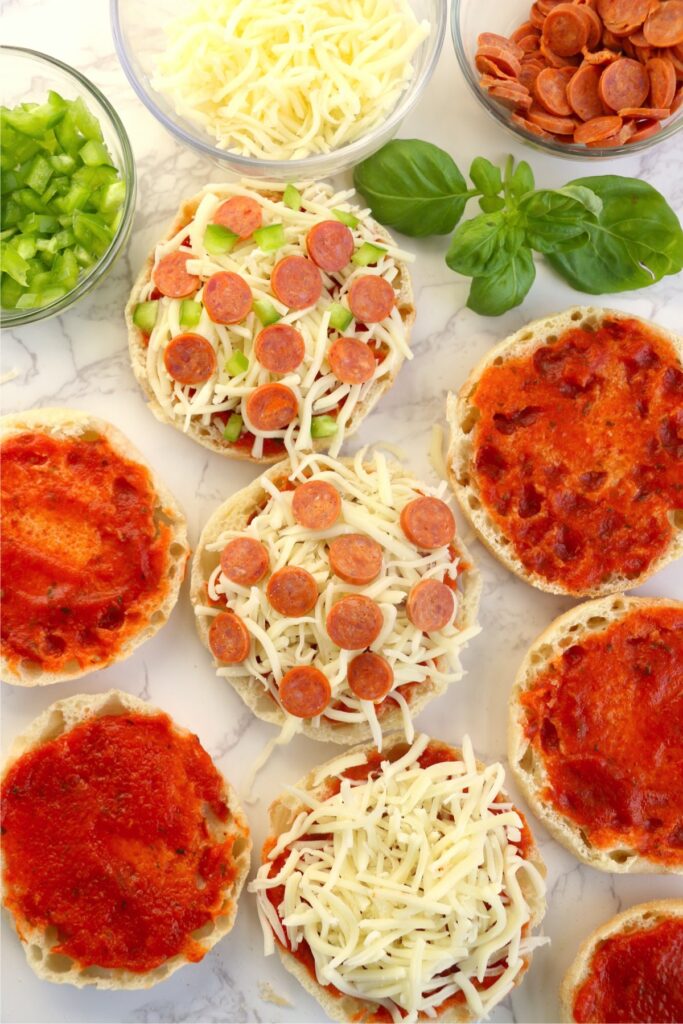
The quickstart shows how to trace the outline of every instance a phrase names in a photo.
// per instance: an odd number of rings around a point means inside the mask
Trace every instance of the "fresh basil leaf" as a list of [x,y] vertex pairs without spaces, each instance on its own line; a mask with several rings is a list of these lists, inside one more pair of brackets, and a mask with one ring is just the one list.
[[522,248],[495,273],[484,277],[475,277],[472,282],[467,302],[467,306],[479,315],[497,316],[520,304],[530,289],[535,278],[535,269],[531,252],[528,248]]
[[508,224],[503,235],[503,244],[507,253],[512,254],[516,253],[525,242],[525,232],[522,227],[516,224]]
[[446,257],[446,264],[453,270],[466,276],[472,277],[491,274],[499,269],[510,257],[504,246],[505,236],[505,219],[502,213],[488,214],[483,214],[462,223],[455,229]]
[[512,196],[517,199],[534,189],[535,185],[534,175],[529,164],[525,161],[520,161],[507,182],[509,191]]
[[597,217],[601,213],[602,207],[602,201],[594,191],[584,186],[568,184],[557,191],[560,194],[566,196],[579,202],[588,212]]
[[683,267],[683,230],[676,215],[659,192],[643,180],[612,175],[578,178],[569,185],[587,187],[602,200],[602,210],[594,222],[587,222],[588,238],[585,245],[568,252],[556,252],[549,255],[549,263],[576,289],[592,294],[626,291],[648,286],[668,274],[678,273]]
[[380,223],[393,227],[404,234],[417,237],[450,232],[460,219],[469,196],[465,180],[450,155],[433,144],[419,140],[392,140],[354,169],[354,186],[367,200],[373,215]]
[[[562,190],[540,190],[527,195],[519,202],[519,211],[524,221],[527,245],[540,252],[547,254],[557,251],[564,251],[575,246],[577,239],[585,241],[587,237],[586,223],[595,219],[593,214],[584,202],[591,202],[582,193],[593,194],[587,189],[583,189],[574,194]],[[598,199],[597,204],[591,204],[595,210],[601,204]]]
[[482,196],[478,201],[481,209],[486,213],[492,213],[503,209],[506,205],[504,198],[497,196]]
[[469,172],[469,176],[475,186],[484,196],[491,197],[498,196],[502,188],[502,178],[500,169],[484,157],[476,157],[473,161]]

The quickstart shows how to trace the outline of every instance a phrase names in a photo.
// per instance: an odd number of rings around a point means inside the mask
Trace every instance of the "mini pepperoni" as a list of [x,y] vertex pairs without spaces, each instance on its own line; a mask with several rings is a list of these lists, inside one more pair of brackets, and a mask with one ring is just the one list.
[[[487,46],[496,46],[508,50],[519,59],[521,58],[518,45],[518,41],[515,37],[516,33],[510,38],[495,33],[485,32],[478,35],[477,44],[478,49]],[[529,22],[525,24],[529,27]]]
[[519,83],[525,87],[530,92],[532,91],[536,80],[538,76],[545,66],[535,62],[524,63],[519,78]]
[[294,566],[285,566],[273,574],[268,582],[266,590],[268,599],[272,607],[283,616],[295,618],[305,615],[312,610],[316,603],[318,596],[318,589],[314,577],[305,569]]
[[229,271],[219,271],[211,276],[206,282],[203,291],[203,304],[210,318],[214,323],[223,324],[233,324],[244,320],[252,308],[252,294],[248,284],[239,274]]
[[342,270],[349,262],[354,251],[354,241],[352,233],[349,228],[338,220],[327,220],[314,225],[309,231],[306,238],[307,251],[314,263],[321,269],[327,272],[334,272]]
[[342,506],[340,494],[336,487],[327,481],[319,480],[311,480],[300,485],[295,489],[292,500],[292,511],[296,521],[307,529],[316,530],[329,529],[339,518]]
[[475,64],[477,68],[484,76],[493,78],[497,81],[514,81],[517,77],[515,73],[511,72],[506,72],[500,65],[486,57],[481,57],[477,56],[475,59]]
[[365,383],[372,378],[377,365],[373,352],[366,343],[355,338],[346,337],[336,339],[329,348],[327,356],[330,367],[337,378],[343,383],[354,385]]
[[655,7],[644,22],[643,32],[649,44],[655,47],[670,47],[683,42],[683,0],[666,0]]
[[296,417],[298,413],[298,402],[295,393],[287,386],[277,383],[271,383],[258,386],[245,400],[245,412],[250,425],[261,431],[267,432],[281,430],[288,426]]
[[575,67],[579,65],[580,59],[578,55],[564,56],[559,55],[554,52],[547,43],[543,36],[540,41],[539,49],[542,56],[548,65],[557,68],[561,68],[571,66]]
[[152,277],[157,289],[165,296],[173,298],[184,298],[195,293],[200,285],[200,278],[187,272],[186,265],[188,260],[193,259],[192,254],[176,251],[168,254],[160,259],[153,271]]
[[512,114],[510,120],[519,127],[531,134],[541,138],[552,138],[551,135],[539,126],[516,114]]
[[380,608],[375,602],[363,595],[350,595],[343,598],[331,608],[327,616],[326,623],[327,632],[333,643],[345,650],[362,650],[372,644],[378,637],[383,625],[383,616]]
[[501,69],[506,77],[514,78],[518,75],[521,68],[520,60],[508,50],[494,46],[485,46],[479,48],[475,57],[475,66],[480,70],[488,69],[482,65],[484,61],[489,61]]
[[263,544],[254,538],[250,537],[237,537],[228,542],[221,553],[220,562],[221,571],[228,579],[237,584],[248,586],[258,583],[267,573],[269,566],[269,553]]
[[578,126],[574,133],[574,141],[577,143],[594,143],[604,140],[617,133],[621,128],[623,123],[621,118],[617,116],[599,116],[591,119]]
[[603,27],[602,23],[598,15],[590,5],[579,6],[578,4],[581,15],[587,20],[588,28],[588,37],[586,45],[589,50],[592,49],[600,43]]
[[408,596],[406,607],[407,616],[413,625],[418,629],[424,632],[433,632],[441,630],[451,621],[455,608],[455,599],[452,589],[442,582],[432,579],[425,579],[413,586]]
[[262,226],[262,209],[257,201],[247,196],[235,196],[218,206],[213,219],[214,223],[224,226],[234,233],[241,239],[245,239],[251,236],[255,230]]
[[329,546],[329,561],[332,572],[342,580],[353,585],[360,586],[368,584],[377,578],[382,568],[383,552],[381,545],[370,537],[358,533],[341,535],[334,539]]
[[598,7],[601,16],[608,30],[618,35],[625,35],[638,29],[644,22],[651,6],[651,0],[600,0]]
[[661,123],[657,120],[645,120],[640,123],[636,122],[636,130],[626,141],[628,144],[642,141],[658,133],[661,129]]
[[567,85],[574,73],[571,69],[561,69],[547,68],[540,72],[535,80],[533,92],[540,105],[549,113],[559,117],[567,117],[571,115],[572,111],[567,98]]
[[670,108],[638,107],[633,108],[624,108],[618,111],[619,116],[625,118],[646,119],[663,120],[670,116]]
[[585,49],[583,50],[583,62],[601,67],[617,60],[621,59],[621,54],[610,49],[603,49],[592,53]]
[[587,121],[602,115],[604,110],[599,93],[599,86],[601,74],[600,68],[590,64],[585,64],[574,73],[567,86],[566,93],[568,102],[573,112],[583,120]]
[[670,108],[673,102],[676,90],[676,72],[672,62],[666,58],[654,57],[647,61],[646,67],[650,83],[650,103],[657,108]]
[[402,529],[408,540],[420,549],[431,550],[451,543],[456,531],[455,520],[449,507],[439,499],[427,496],[421,496],[409,502],[401,511],[400,522]]
[[302,665],[294,667],[285,673],[279,685],[279,697],[282,707],[288,714],[301,718],[312,718],[323,713],[331,699],[331,685],[323,672],[315,667]]
[[527,89],[518,83],[504,83],[490,88],[489,93],[495,99],[512,109],[516,109],[517,107],[528,108],[532,101]]
[[566,57],[578,54],[587,43],[589,32],[589,26],[576,5],[569,3],[560,3],[551,10],[546,17],[542,31],[542,39],[553,52],[559,56]]
[[305,351],[305,344],[301,333],[289,324],[279,323],[273,323],[262,329],[256,337],[254,348],[256,357],[263,367],[271,372],[283,374],[292,372],[298,368],[304,359]]
[[209,646],[217,660],[229,664],[236,664],[245,660],[249,653],[250,645],[250,635],[244,622],[239,616],[232,612],[221,612],[213,620],[209,629]]
[[548,113],[547,111],[539,107],[532,106],[527,115],[529,120],[533,123],[537,124],[545,130],[553,134],[560,135],[573,135],[577,123],[575,119],[570,117],[558,117]]
[[392,668],[385,658],[373,652],[367,651],[355,657],[348,663],[347,678],[350,689],[359,699],[377,702],[383,700],[392,689],[394,676]]
[[322,292],[322,280],[319,270],[312,261],[302,256],[291,255],[283,258],[275,266],[271,274],[271,287],[277,299],[291,309],[303,309],[315,305]]
[[604,105],[614,111],[627,107],[640,107],[647,97],[649,90],[649,77],[646,69],[641,63],[630,58],[621,58],[608,66],[602,73],[599,86],[600,97]]
[[524,54],[536,53],[539,49],[540,37],[539,33],[535,32],[521,38],[519,45]]
[[377,275],[363,275],[353,280],[348,293],[348,299],[350,310],[356,319],[364,324],[380,322],[389,316],[395,304],[395,295],[393,287],[387,280]]
[[174,336],[167,345],[163,357],[166,370],[173,379],[182,385],[192,385],[202,383],[210,379],[217,369],[217,358],[213,347],[209,341],[201,335],[189,332]]
[[[531,21],[526,21],[519,26],[510,36],[510,41],[519,44],[520,40],[530,33],[538,31]],[[481,39],[480,35],[479,39]]]

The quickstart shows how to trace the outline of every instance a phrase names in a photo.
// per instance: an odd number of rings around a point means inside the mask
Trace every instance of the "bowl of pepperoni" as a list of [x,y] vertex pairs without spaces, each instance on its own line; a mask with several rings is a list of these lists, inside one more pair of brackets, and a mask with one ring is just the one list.
[[683,0],[536,0],[529,6],[528,0],[476,0],[453,0],[451,12],[452,35],[459,64],[473,93],[493,118],[526,142],[559,155],[584,158],[609,157],[644,149],[673,135],[683,127]]

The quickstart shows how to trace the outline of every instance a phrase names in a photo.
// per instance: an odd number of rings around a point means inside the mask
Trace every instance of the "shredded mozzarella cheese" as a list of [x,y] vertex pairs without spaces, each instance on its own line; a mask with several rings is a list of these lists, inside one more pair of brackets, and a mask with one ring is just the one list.
[[168,43],[159,59],[153,86],[171,99],[178,114],[198,124],[221,148],[252,157],[282,160],[303,158],[314,153],[327,153],[357,139],[385,120],[414,76],[412,57],[431,29],[427,21],[418,23],[407,0],[368,0],[344,3],[333,0],[195,0],[186,12],[171,21],[166,29]]
[[[279,837],[249,888],[256,894],[267,954],[273,950],[273,938],[294,953],[305,940],[312,952],[318,984],[333,985],[342,993],[383,1006],[397,1024],[412,1024],[422,1015],[431,1016],[446,999],[459,993],[479,1019],[511,990],[532,948],[548,940],[526,936],[532,917],[529,898],[544,898],[545,884],[536,867],[524,857],[518,844],[525,823],[503,794],[504,770],[500,763],[478,768],[469,738],[464,739],[461,759],[420,766],[419,760],[431,741],[422,734],[399,760],[386,762],[366,780],[352,781],[342,773],[358,763],[357,755],[344,755],[316,777],[315,785],[335,783],[333,795],[305,794],[300,811],[288,831]],[[284,899],[276,909],[268,896],[269,890],[284,884]],[[272,876],[273,861],[283,856],[285,864]]]
[[[242,323],[222,326],[211,321],[203,305],[199,324],[191,330],[209,340],[217,355],[217,372],[199,388],[173,381],[164,364],[164,352],[171,339],[185,330],[180,325],[181,300],[160,296],[158,314],[147,345],[146,376],[156,400],[170,419],[176,420],[186,433],[193,422],[205,435],[222,444],[225,421],[231,413],[239,413],[254,438],[250,453],[260,459],[266,439],[278,439],[283,445],[282,453],[295,460],[300,453],[312,449],[311,418],[322,413],[336,414],[337,429],[330,446],[330,454],[337,455],[346,437],[348,424],[358,405],[363,403],[377,382],[396,375],[404,359],[412,359],[401,311],[395,306],[387,320],[366,326],[353,320],[343,334],[382,348],[384,358],[377,363],[372,379],[361,385],[342,384],[331,371],[325,356],[329,341],[341,333],[329,328],[329,309],[333,302],[347,305],[347,293],[355,278],[372,273],[384,277],[395,289],[399,286],[397,262],[413,261],[413,256],[377,237],[368,224],[368,211],[349,206],[353,191],[334,192],[323,182],[301,186],[301,210],[290,210],[282,201],[283,184],[245,182],[235,185],[208,185],[191,222],[156,247],[154,264],[174,250],[189,254],[187,272],[200,276],[202,284],[194,299],[201,304],[203,282],[213,274],[227,269],[240,275],[251,288],[254,299],[270,302],[281,316],[279,323],[293,325],[302,335],[305,348],[304,360],[293,374],[270,374],[255,357],[254,342],[262,326],[253,310]],[[360,220],[352,230],[356,249],[366,242],[378,244],[386,250],[374,267],[358,267],[350,262],[343,270],[333,273],[321,272],[324,290],[316,305],[303,310],[288,310],[271,292],[270,277],[275,264],[288,255],[306,255],[306,235],[314,224],[334,218],[333,209],[352,211]],[[262,207],[263,225],[283,224],[285,244],[275,252],[264,252],[252,238],[238,243],[229,254],[211,256],[204,247],[204,234],[220,204],[235,195],[252,197]],[[292,389],[298,400],[299,414],[286,430],[260,431],[247,421],[244,401],[258,386],[275,380]],[[250,362],[247,370],[231,377],[226,365],[235,352],[242,352]],[[140,293],[140,302],[149,299],[156,292],[152,276]],[[278,193],[276,199],[264,197],[259,190]]]

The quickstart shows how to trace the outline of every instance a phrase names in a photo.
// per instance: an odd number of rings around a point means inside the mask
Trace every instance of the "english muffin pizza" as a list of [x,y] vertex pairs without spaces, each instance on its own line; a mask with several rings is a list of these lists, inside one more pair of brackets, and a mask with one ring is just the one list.
[[336,460],[326,455],[310,454],[293,468],[288,461],[278,464],[220,506],[204,528],[193,560],[191,592],[200,636],[211,652],[220,675],[226,678],[259,717],[283,727],[283,741],[300,730],[312,737],[340,743],[357,742],[371,735],[379,746],[383,730],[403,726],[410,736],[411,716],[462,674],[457,656],[466,641],[479,630],[475,626],[480,580],[457,533],[454,517],[444,498],[445,484],[433,491],[377,450],[370,459],[365,448],[352,460]]
[[467,738],[461,751],[420,734],[411,745],[389,736],[383,753],[363,745],[312,772],[270,807],[270,833],[263,847],[262,864],[250,889],[256,893],[267,953],[276,948],[284,964],[334,1021],[414,1024],[423,1020],[472,1021],[481,1019],[520,982],[530,963],[533,949],[544,940],[531,935],[545,913],[545,868],[523,816],[505,794],[503,766],[478,763]]
[[482,540],[509,569],[542,590],[592,598],[636,586],[683,552],[683,338],[649,322],[616,311],[581,306],[530,324],[493,348],[474,370],[456,398],[449,397],[448,412],[451,429],[449,472],[458,500]]
[[189,553],[185,520],[173,497],[126,438],[111,425],[87,413],[66,409],[39,409],[0,418],[1,497],[3,532],[1,555],[3,586],[0,598],[2,679],[17,685],[43,685],[74,678],[124,658],[165,623],[176,602]]
[[562,1020],[571,1024],[601,1024],[606,1021],[627,1024],[679,1024],[683,1019],[683,899],[661,899],[637,905],[618,915],[591,933],[582,945],[561,986]]
[[580,604],[555,620],[532,646],[519,671],[510,700],[509,765],[532,808],[556,838],[586,864],[609,872],[683,872],[683,803],[683,603],[667,599],[636,598],[617,595]]
[[232,788],[219,773],[195,735],[175,725],[165,713],[123,692],[111,691],[103,694],[74,696],[53,704],[14,742],[2,773],[2,901],[12,916],[30,966],[42,979],[84,987],[127,989],[151,987],[185,964],[199,961],[233,926],[239,894],[249,868],[250,840],[248,827]]
[[167,234],[150,255],[134,287],[126,312],[133,369],[156,415],[218,453],[263,463],[315,449],[329,449],[334,455],[395,378],[404,359],[410,358],[409,333],[414,317],[411,286],[406,264],[413,257],[397,248],[389,235],[363,211],[349,204],[353,191],[337,192],[322,182],[299,187],[247,182],[209,186],[183,204]]

